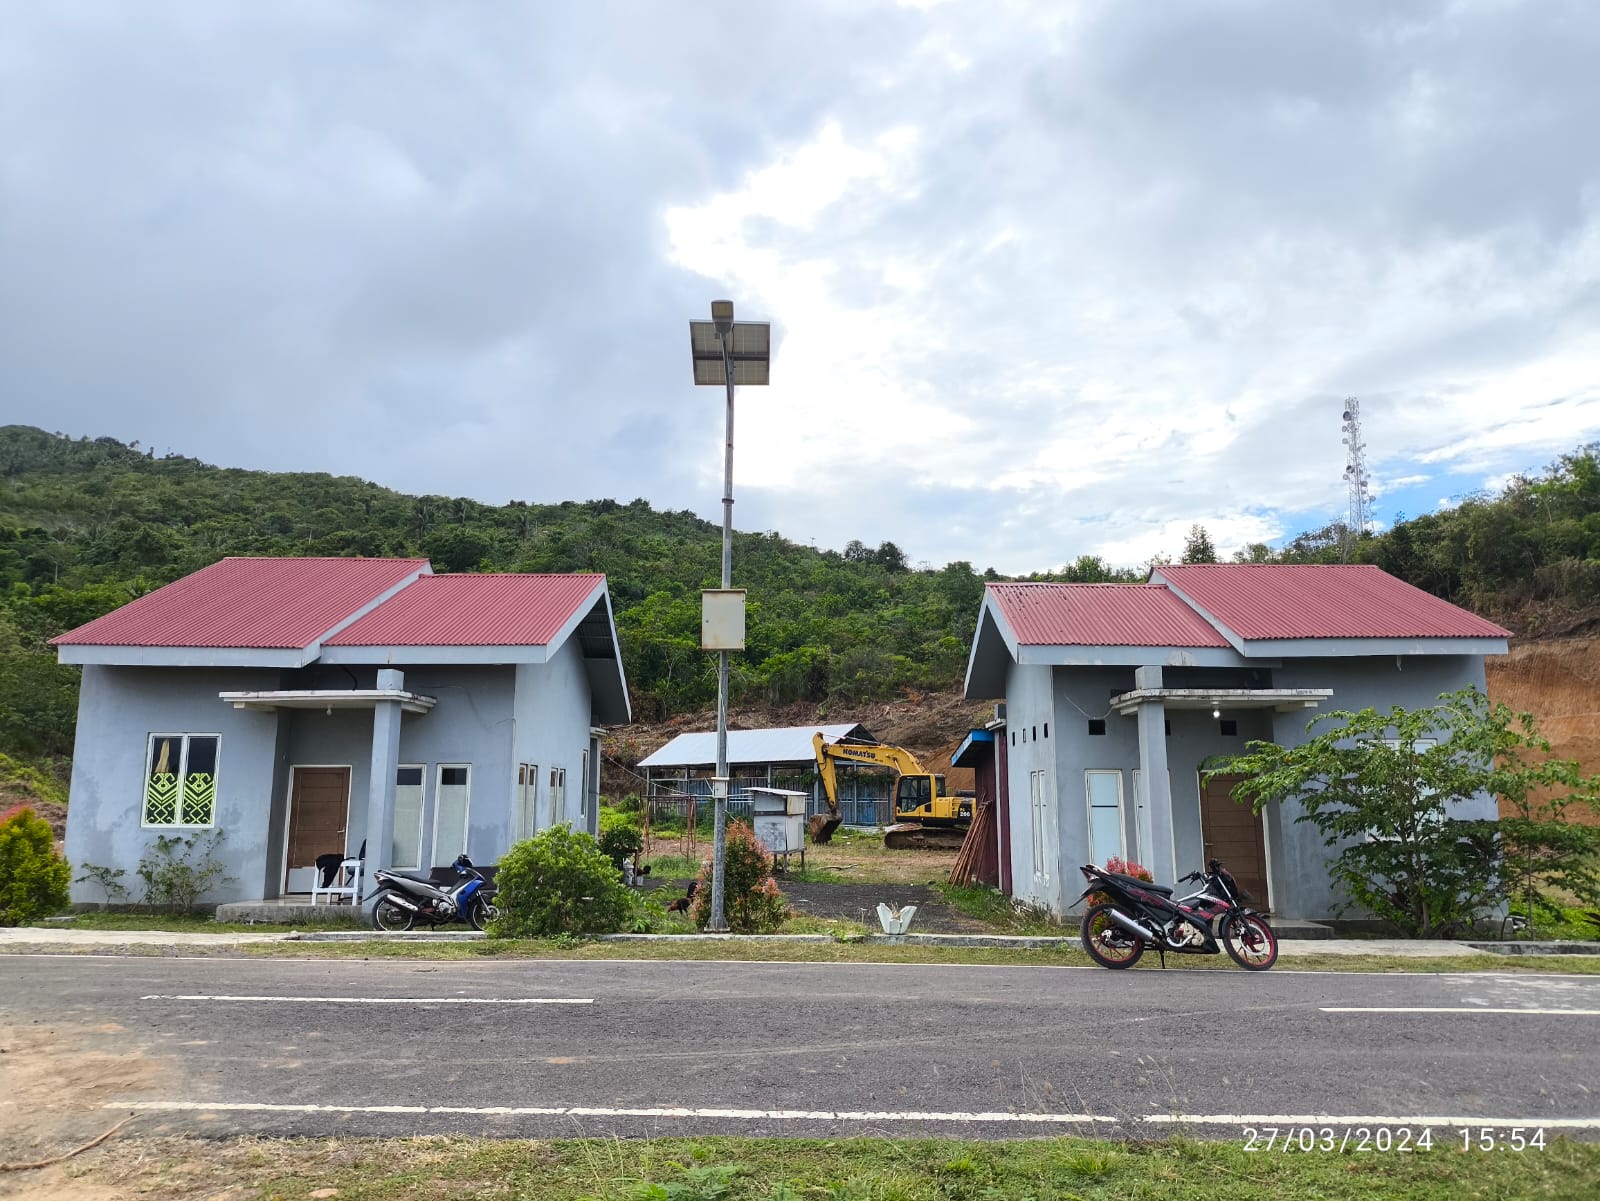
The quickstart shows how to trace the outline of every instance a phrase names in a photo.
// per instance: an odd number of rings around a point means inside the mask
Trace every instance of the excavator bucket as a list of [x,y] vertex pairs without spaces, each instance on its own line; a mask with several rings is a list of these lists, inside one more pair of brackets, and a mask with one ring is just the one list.
[[824,845],[830,842],[833,835],[841,823],[842,818],[837,816],[817,814],[810,817],[808,825],[813,845]]

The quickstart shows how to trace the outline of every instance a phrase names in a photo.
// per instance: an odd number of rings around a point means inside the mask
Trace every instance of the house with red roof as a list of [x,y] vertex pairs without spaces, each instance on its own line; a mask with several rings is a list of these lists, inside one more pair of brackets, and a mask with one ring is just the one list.
[[[71,862],[133,871],[158,837],[214,831],[228,879],[205,899],[209,902],[268,899],[309,892],[319,855],[363,856],[366,875],[383,866],[425,872],[465,852],[479,863],[494,863],[512,843],[557,823],[596,830],[600,726],[628,722],[630,709],[606,579],[603,575],[434,574],[425,559],[228,558],[159,589],[53,640],[60,661],[83,666],[66,842]],[[92,887],[79,900],[103,900]]]
[[[967,763],[988,771],[997,795],[1000,882],[1016,896],[1063,914],[1082,887],[1078,865],[1118,857],[1139,862],[1167,884],[1219,857],[1261,905],[1284,917],[1333,917],[1341,901],[1326,868],[1332,852],[1292,804],[1270,806],[1258,817],[1229,796],[1235,779],[1202,780],[1202,773],[1255,739],[1293,746],[1308,740],[1307,724],[1321,710],[1425,706],[1461,687],[1485,688],[1484,656],[1506,653],[1509,631],[1368,565],[1197,564],[1155,568],[1146,584],[992,583],[986,588],[964,683],[968,698],[1004,701],[1004,726],[995,730],[992,764]],[[1461,817],[1495,818],[1495,799],[1484,795]],[[961,754],[990,753],[976,742]]]

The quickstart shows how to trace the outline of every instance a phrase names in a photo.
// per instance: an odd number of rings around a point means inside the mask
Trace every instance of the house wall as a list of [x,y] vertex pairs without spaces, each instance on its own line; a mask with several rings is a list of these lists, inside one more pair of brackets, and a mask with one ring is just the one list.
[[[592,706],[590,687],[579,645],[574,638],[563,645],[554,658],[543,664],[521,664],[515,670],[515,754],[508,787],[515,789],[515,763],[538,765],[540,813],[544,812],[552,767],[566,769],[565,805],[555,816],[556,823],[570,823],[574,829],[588,829],[598,814],[584,814],[584,758],[589,747]],[[515,804],[508,809],[503,835],[508,847],[514,834]]]
[[[433,853],[439,764],[470,764],[467,853],[477,864],[495,864],[510,846],[510,825],[518,759],[513,754],[516,667],[510,666],[403,666],[406,690],[437,698],[437,706],[428,714],[403,714],[399,750],[400,764],[424,764],[423,864],[434,864],[436,857]],[[370,714],[367,752],[370,756]]]
[[[1334,695],[1319,711],[1426,707],[1435,702],[1440,694],[1469,686],[1485,689],[1485,665],[1481,656],[1387,656],[1290,660],[1274,673],[1275,687],[1332,687]],[[1322,835],[1309,823],[1297,821],[1304,811],[1298,803],[1286,802],[1279,807],[1277,837],[1273,867],[1273,911],[1291,917],[1335,916],[1340,900],[1325,866],[1337,849],[1325,847]],[[1306,728],[1315,712],[1274,714],[1272,740],[1286,746],[1301,745],[1311,737]],[[1491,819],[1498,816],[1494,799],[1485,794],[1456,809],[1457,817]]]
[[[277,720],[274,714],[234,709],[217,698],[221,691],[275,688],[279,674],[273,669],[140,668],[84,665],[67,824],[66,852],[77,876],[88,864],[123,868],[131,900],[139,901],[141,884],[133,873],[147,849],[162,835],[189,835],[190,830],[148,829],[141,826],[149,739],[151,733],[213,733],[221,736],[216,777],[215,828],[223,832],[213,856],[226,867],[227,878],[202,898],[207,904],[261,896],[263,849],[269,841]],[[73,902],[99,903],[107,899],[96,884],[73,883]]]
[[[1051,689],[1051,669],[1047,666],[1024,666],[1013,663],[1008,670],[1006,726],[1013,896],[1024,901],[1059,910],[1061,888],[1056,837],[1056,731]],[[1032,774],[1043,771],[1045,821],[1038,830],[1032,800]],[[1035,841],[1040,841],[1047,871],[1040,875],[1035,856]],[[1044,726],[1050,725],[1050,736],[1046,738]]]
[[[1125,837],[1130,855],[1136,846],[1132,770],[1140,762],[1136,721],[1110,711],[1110,696],[1134,688],[1133,668],[1121,667],[1094,668],[1053,668],[1051,730],[1057,794],[1057,857],[1060,898],[1052,907],[1060,913],[1083,888],[1079,867],[1090,859],[1089,813],[1086,770],[1116,770],[1121,774]],[[1105,735],[1089,734],[1089,718],[1105,720]]]

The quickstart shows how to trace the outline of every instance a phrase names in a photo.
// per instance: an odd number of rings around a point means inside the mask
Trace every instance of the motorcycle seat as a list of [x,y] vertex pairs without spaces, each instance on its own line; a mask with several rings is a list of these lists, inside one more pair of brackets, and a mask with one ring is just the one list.
[[405,872],[386,869],[388,875],[396,878],[403,879],[435,887],[429,879],[424,875],[412,872]]
[[1128,886],[1135,887],[1171,897],[1174,891],[1172,887],[1154,883],[1130,876],[1118,873],[1106,873],[1110,878]]

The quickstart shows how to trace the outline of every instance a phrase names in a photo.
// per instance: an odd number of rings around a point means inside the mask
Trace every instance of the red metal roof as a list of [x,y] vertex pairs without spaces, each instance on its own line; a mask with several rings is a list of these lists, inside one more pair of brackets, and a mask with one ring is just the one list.
[[605,580],[601,574],[549,575],[470,573],[423,576],[327,642],[327,646],[522,646],[547,644]]
[[1215,629],[1162,585],[1040,583],[990,583],[987,589],[1022,644],[1037,645],[1222,647],[1230,645]]
[[54,639],[53,644],[144,647],[286,649],[308,647],[333,627],[415,573],[429,569],[426,559],[303,558],[226,558]]
[[1242,640],[1362,638],[1507,638],[1509,631],[1369,565],[1201,564],[1157,567],[1152,578],[1164,579]]

